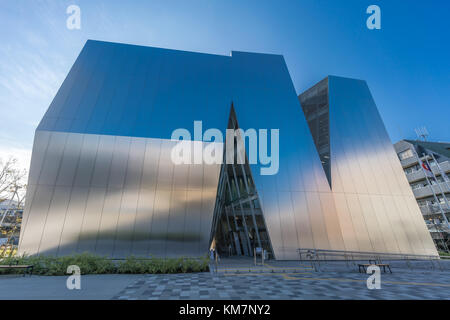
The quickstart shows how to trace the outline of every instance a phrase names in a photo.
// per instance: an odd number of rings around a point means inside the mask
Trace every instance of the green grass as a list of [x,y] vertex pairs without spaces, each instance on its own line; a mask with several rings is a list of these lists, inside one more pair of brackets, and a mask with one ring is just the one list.
[[[42,275],[67,275],[67,266],[74,265],[80,266],[81,274],[156,274],[200,272],[204,272],[209,271],[208,258],[170,258],[166,259],[156,258],[144,259],[131,256],[123,260],[112,260],[102,256],[99,256],[87,253],[73,255],[60,257],[48,256],[19,256],[3,258],[0,262],[0,265],[12,265],[16,264],[23,265],[34,265],[33,274]],[[23,270],[17,269],[0,269],[0,274],[11,273],[23,273]]]

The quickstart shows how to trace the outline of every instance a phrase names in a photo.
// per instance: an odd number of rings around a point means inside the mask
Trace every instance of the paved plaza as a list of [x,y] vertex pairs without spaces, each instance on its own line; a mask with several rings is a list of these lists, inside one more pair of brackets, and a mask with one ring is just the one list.
[[261,299],[450,299],[450,261],[442,261],[439,267],[425,262],[399,263],[391,262],[393,273],[381,273],[381,289],[368,290],[366,282],[369,275],[358,273],[357,267],[340,262],[336,263],[322,263],[316,272],[311,265],[291,262],[270,262],[263,267],[252,267],[248,260],[219,263],[218,272],[185,274],[153,275],[82,275],[82,290],[67,290],[66,285],[66,277],[45,277],[41,276],[23,277],[16,275],[0,275],[0,299],[117,299],[121,300],[190,299],[231,299],[236,300]]

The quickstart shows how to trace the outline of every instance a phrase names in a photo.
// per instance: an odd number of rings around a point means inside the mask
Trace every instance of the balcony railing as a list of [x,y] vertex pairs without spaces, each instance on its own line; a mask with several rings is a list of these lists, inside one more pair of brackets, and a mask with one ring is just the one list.
[[413,165],[419,162],[418,161],[418,160],[416,156],[415,156],[402,160],[400,160],[402,167],[405,168]]
[[431,188],[432,187],[434,191],[434,193],[438,195],[441,194],[441,190],[445,193],[450,193],[450,190],[446,183],[442,182],[438,184],[442,187],[440,189],[438,185],[437,184],[416,189],[412,189],[415,196],[415,198],[420,198],[429,197],[433,195],[433,192]]
[[[440,207],[437,205],[424,205],[419,207],[423,215],[433,215],[440,214],[442,213]],[[442,210],[443,208],[444,213],[446,213],[450,212],[450,209],[446,207],[446,205],[445,204],[441,204]]]
[[[406,174],[409,183],[411,183],[417,181],[423,180],[425,179],[425,175],[422,169],[413,172],[407,173]],[[450,171],[450,161],[446,161],[439,164],[442,170],[443,171],[449,175]],[[430,165],[431,169],[436,176],[440,176],[440,172],[438,166],[436,165]]]

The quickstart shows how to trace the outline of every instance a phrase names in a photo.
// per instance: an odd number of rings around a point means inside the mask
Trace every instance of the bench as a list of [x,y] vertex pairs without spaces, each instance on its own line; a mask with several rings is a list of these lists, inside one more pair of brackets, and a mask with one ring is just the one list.
[[366,268],[372,265],[375,265],[381,268],[383,268],[383,272],[386,273],[386,268],[388,268],[389,272],[392,273],[392,271],[389,264],[377,263],[373,263],[375,264],[358,264],[359,271],[361,274],[361,270],[363,270],[363,273],[366,273]]
[[21,265],[15,264],[17,265],[0,265],[0,269],[23,269],[24,271],[24,276],[23,274],[24,278],[27,273],[31,276],[33,271],[33,265]]

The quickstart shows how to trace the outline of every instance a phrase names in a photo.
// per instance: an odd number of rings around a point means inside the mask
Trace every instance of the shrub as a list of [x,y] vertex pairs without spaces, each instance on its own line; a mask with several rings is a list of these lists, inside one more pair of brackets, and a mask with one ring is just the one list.
[[[201,272],[209,271],[209,260],[203,257],[199,259],[191,258],[171,258],[165,259],[152,257],[149,259],[145,259],[129,256],[124,260],[114,261],[106,257],[94,255],[89,253],[81,253],[72,255],[59,257],[51,256],[29,256],[25,255],[12,257],[7,257],[0,260],[0,265],[12,265],[19,264],[34,265],[33,274],[44,275],[67,275],[66,271],[68,266],[73,265],[78,265],[82,274],[111,274],[115,273],[126,274],[141,274],[178,273]],[[19,269],[0,269],[0,274],[11,273],[21,273],[24,271]]]

